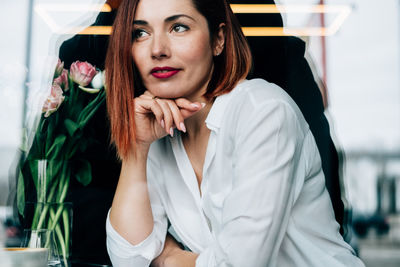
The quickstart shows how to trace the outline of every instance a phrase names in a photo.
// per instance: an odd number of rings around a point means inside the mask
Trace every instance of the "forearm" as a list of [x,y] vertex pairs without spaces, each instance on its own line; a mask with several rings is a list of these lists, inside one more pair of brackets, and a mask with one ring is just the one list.
[[147,185],[146,168],[148,149],[137,150],[136,154],[123,161],[121,172],[116,192],[114,197],[110,214],[110,221],[115,230],[124,238],[133,245],[137,245],[148,237],[152,233],[154,223],[151,208],[149,194]]
[[182,250],[177,241],[169,234],[167,234],[163,251],[152,263],[151,267],[182,267],[195,266],[195,262],[198,255],[194,253],[187,251]]

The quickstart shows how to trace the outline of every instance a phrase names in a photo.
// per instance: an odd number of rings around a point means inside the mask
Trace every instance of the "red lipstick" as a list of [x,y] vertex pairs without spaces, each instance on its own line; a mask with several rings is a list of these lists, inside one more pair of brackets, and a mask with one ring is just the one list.
[[173,76],[179,72],[180,70],[181,69],[177,69],[170,67],[156,67],[151,70],[151,76],[152,74],[155,78],[164,79],[169,78]]

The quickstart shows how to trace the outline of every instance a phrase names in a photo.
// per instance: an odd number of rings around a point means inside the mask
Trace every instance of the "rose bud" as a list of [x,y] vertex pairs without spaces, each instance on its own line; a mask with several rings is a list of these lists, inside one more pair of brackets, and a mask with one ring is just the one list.
[[52,86],[50,95],[49,95],[44,104],[42,110],[43,113],[45,113],[44,117],[48,117],[58,109],[61,104],[64,100],[63,92],[61,88],[58,84],[54,83]]
[[99,89],[103,88],[104,87],[103,80],[103,72],[99,71],[94,77],[91,83],[92,88]]
[[55,79],[54,79],[53,83],[55,83],[59,85],[64,91],[68,91],[69,89],[68,72],[68,70],[64,69],[63,70],[60,76]]
[[62,74],[63,69],[64,65],[64,62],[61,62],[61,61],[59,58],[55,69],[54,77],[58,77],[61,73]]
[[77,61],[71,64],[70,72],[70,75],[72,80],[80,85],[85,87],[86,86],[90,83],[97,72],[94,66],[87,62],[83,62]]

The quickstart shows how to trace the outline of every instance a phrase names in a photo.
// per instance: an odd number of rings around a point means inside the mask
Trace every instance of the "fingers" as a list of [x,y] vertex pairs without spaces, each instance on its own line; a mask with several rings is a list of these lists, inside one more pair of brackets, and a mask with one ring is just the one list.
[[176,105],[180,108],[181,116],[182,114],[183,119],[185,119],[193,115],[200,110],[205,107],[205,103],[196,102],[192,102],[184,98],[180,98],[175,100]]
[[176,104],[179,108],[193,111],[197,111],[204,107],[205,103],[196,102],[192,102],[188,100],[185,98],[179,98],[174,100]]
[[169,135],[173,136],[175,126],[176,127],[183,132],[187,132],[184,123],[184,119],[179,109],[175,104],[174,100],[153,98],[153,97],[147,95],[143,95],[135,99],[135,111],[140,114],[146,114],[153,113],[158,123],[164,130]]
[[196,102],[192,102],[185,98],[170,99],[158,98],[153,95],[148,91],[145,91],[145,93],[139,97],[143,103],[143,107],[149,112],[153,112],[157,120],[166,133],[173,136],[173,128],[177,127],[176,128],[181,131],[186,132],[186,128],[184,122],[185,119],[193,115],[204,107],[205,103]]
[[161,125],[165,130],[166,132],[172,136],[173,136],[173,129],[175,125],[174,120],[174,116],[167,101],[158,99],[154,99],[155,102],[158,103],[158,104],[162,110],[163,114],[163,122]]
[[136,112],[145,114],[148,113],[153,113],[156,118],[157,122],[161,125],[164,123],[163,120],[164,116],[162,108],[160,106],[155,100],[142,98],[139,97],[134,100],[135,102],[135,106]]
[[168,107],[171,112],[174,125],[173,126],[177,128],[181,131],[186,132],[186,129],[184,121],[187,118],[193,115],[204,107],[205,105],[204,103],[196,102],[192,102],[186,99],[182,98],[177,99],[173,100],[165,99],[158,99],[157,97],[156,101],[161,105],[159,106],[164,107],[168,106]]
[[166,101],[172,113],[174,121],[175,126],[180,130],[184,132],[186,132],[186,128],[184,124],[184,119],[181,113],[181,112],[175,102],[176,101]]

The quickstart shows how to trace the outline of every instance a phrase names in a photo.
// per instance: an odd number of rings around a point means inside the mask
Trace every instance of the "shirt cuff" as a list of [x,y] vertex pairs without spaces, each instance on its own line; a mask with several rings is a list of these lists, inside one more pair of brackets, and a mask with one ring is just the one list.
[[151,262],[159,253],[161,244],[156,240],[155,226],[152,232],[145,240],[136,245],[133,245],[120,235],[113,227],[110,221],[109,215],[110,211],[109,210],[106,221],[107,245],[107,249],[110,256],[114,264],[113,258],[126,259],[131,259],[136,258],[140,262],[148,262],[148,266]]

